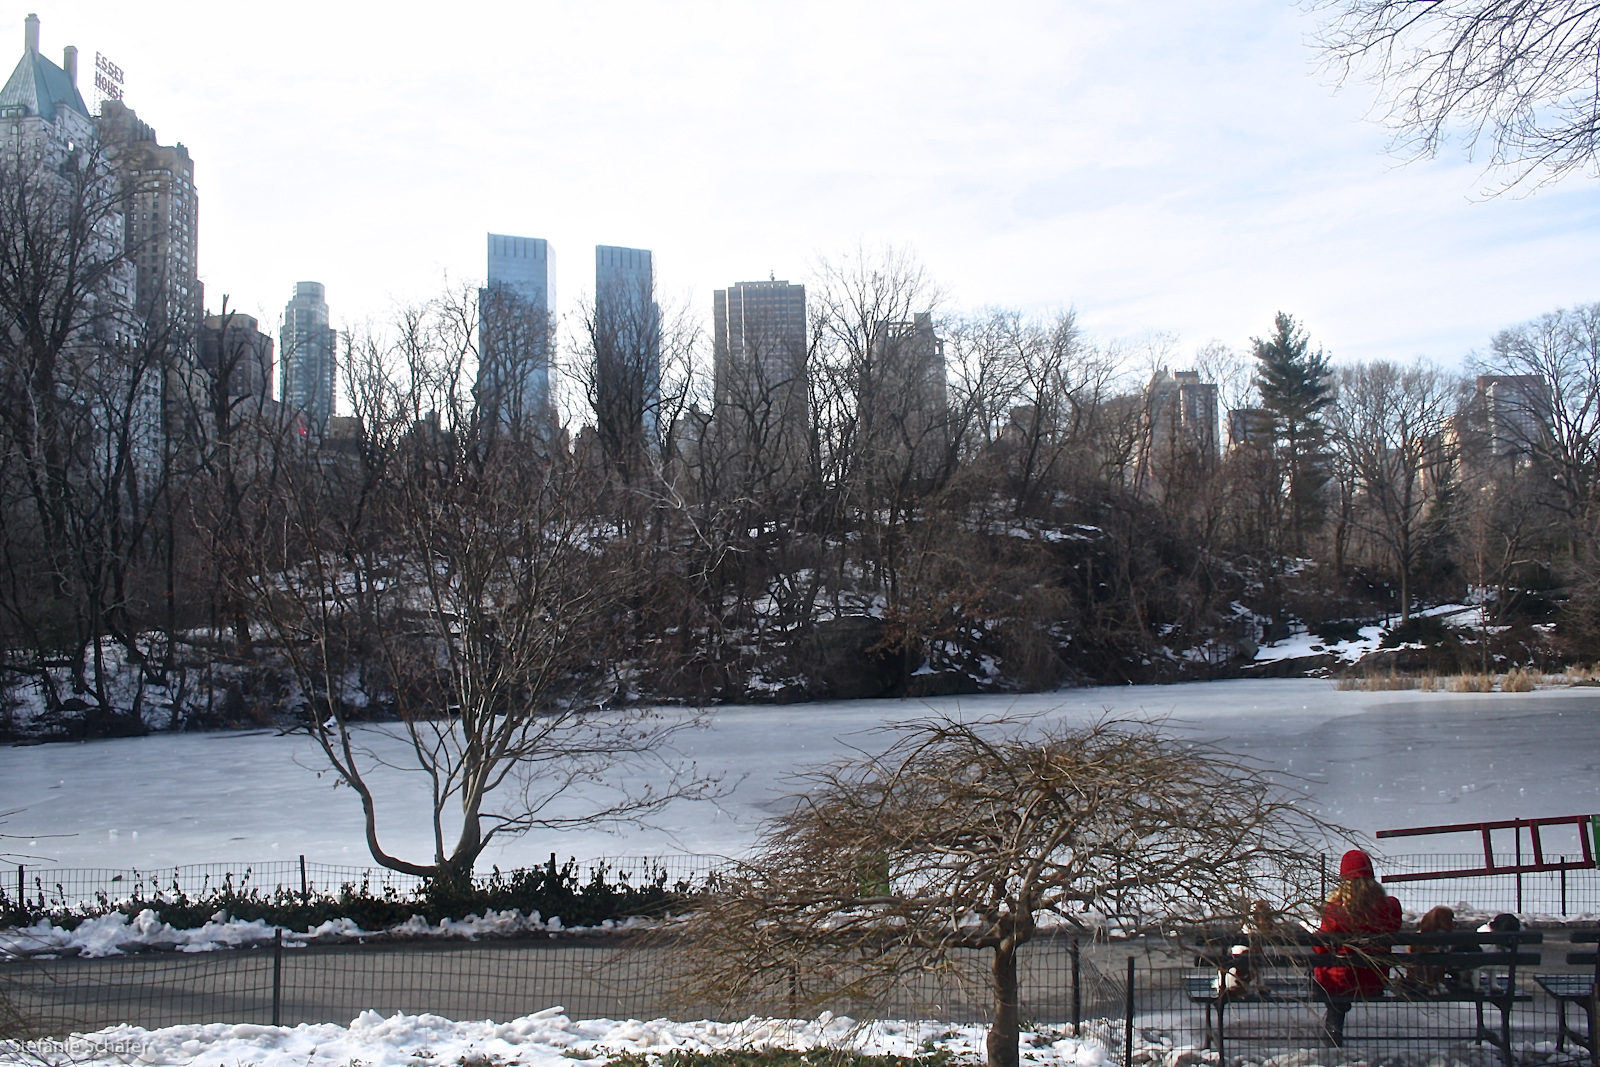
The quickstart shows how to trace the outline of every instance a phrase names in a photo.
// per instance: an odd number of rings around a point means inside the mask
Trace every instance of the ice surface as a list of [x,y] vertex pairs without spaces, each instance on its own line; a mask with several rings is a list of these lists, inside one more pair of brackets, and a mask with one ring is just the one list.
[[[1328,680],[1256,679],[1165,686],[1088,688],[1029,695],[713,708],[705,728],[679,737],[679,748],[702,769],[727,773],[732,792],[717,802],[678,803],[657,817],[655,828],[542,833],[491,846],[479,866],[539,863],[552,853],[583,858],[684,852],[735,855],[748,851],[763,817],[781,806],[799,768],[886,743],[877,727],[932,714],[973,717],[1007,714],[1078,723],[1104,715],[1164,717],[1176,728],[1300,778],[1316,811],[1357,831],[1440,823],[1600,812],[1600,690],[1576,689],[1507,694],[1337,691]],[[23,835],[0,848],[66,866],[143,867],[222,861],[292,860],[299,853],[316,862],[368,864],[358,799],[349,789],[336,789],[307,736],[252,733],[185,734],[0,749],[0,811],[19,809],[0,831]],[[392,851],[425,861],[433,852],[424,777],[388,768],[376,774],[385,799],[378,830]],[[1473,846],[1458,839],[1416,838],[1394,852],[1456,851]]]

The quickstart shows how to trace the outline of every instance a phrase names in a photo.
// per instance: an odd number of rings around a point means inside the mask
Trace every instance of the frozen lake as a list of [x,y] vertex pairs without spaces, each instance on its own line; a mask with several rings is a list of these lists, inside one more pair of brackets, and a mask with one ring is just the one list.
[[[650,830],[547,832],[491,846],[480,866],[536,863],[553,852],[585,858],[688,852],[737,855],[749,848],[762,817],[780,801],[795,770],[861,748],[881,747],[873,728],[930,714],[973,717],[1013,713],[1081,723],[1103,715],[1168,717],[1171,727],[1301,777],[1319,814],[1364,833],[1403,826],[1600,812],[1600,689],[1549,690],[1530,694],[1343,693],[1321,680],[1248,680],[1151,687],[1088,688],[1033,695],[718,708],[705,729],[682,736],[679,748],[703,770],[724,772],[733,790],[719,801],[676,804]],[[0,749],[0,811],[19,809],[0,831],[21,836],[0,850],[66,866],[141,867],[294,858],[333,863],[368,864],[357,798],[317,770],[319,756],[308,737],[256,733],[175,735]],[[389,770],[385,789],[396,797],[381,816],[380,830],[392,851],[425,861],[431,854],[425,780]],[[1471,849],[1471,841],[1423,838],[1391,844],[1395,853]]]

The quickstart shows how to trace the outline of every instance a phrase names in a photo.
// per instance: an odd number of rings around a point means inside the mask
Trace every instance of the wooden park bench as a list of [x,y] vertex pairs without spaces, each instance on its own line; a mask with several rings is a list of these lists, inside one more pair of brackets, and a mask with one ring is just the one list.
[[[1542,944],[1543,934],[1534,930],[1503,933],[1468,932],[1369,934],[1289,933],[1265,942],[1255,936],[1255,950],[1237,954],[1232,946],[1251,946],[1252,938],[1243,934],[1204,940],[1194,965],[1210,969],[1211,974],[1185,978],[1187,996],[1206,1009],[1206,1047],[1215,1048],[1220,1062],[1226,1063],[1227,1011],[1231,1005],[1341,1005],[1347,1008],[1356,1004],[1429,1005],[1463,1003],[1475,1006],[1475,1042],[1495,1045],[1508,1067],[1512,1065],[1510,1016],[1513,1004],[1531,1001],[1531,995],[1518,991],[1517,968],[1540,963],[1540,952],[1521,951],[1521,946]],[[1315,967],[1350,965],[1360,961],[1395,974],[1380,992],[1369,995],[1333,996],[1314,981]],[[1470,981],[1449,985],[1417,986],[1403,980],[1408,965],[1473,976]],[[1249,971],[1250,981],[1228,989],[1225,974],[1236,969]],[[1314,951],[1318,947],[1360,946],[1361,951],[1342,956]],[[1498,1010],[1498,1027],[1485,1022],[1485,1006]],[[1341,1035],[1330,1035],[1329,1039],[1342,1044]]]
[[[1559,1004],[1558,1052],[1563,1050],[1568,1040],[1590,1052],[1591,1063],[1600,1063],[1600,1050],[1595,1039],[1596,1029],[1596,989],[1600,974],[1600,953],[1591,949],[1568,952],[1566,962],[1573,966],[1588,966],[1594,969],[1589,973],[1535,974],[1535,981]],[[1581,1034],[1568,1023],[1568,1004],[1578,1006],[1586,1018],[1586,1029]],[[1570,939],[1575,944],[1595,944],[1600,941],[1600,930],[1574,931]]]

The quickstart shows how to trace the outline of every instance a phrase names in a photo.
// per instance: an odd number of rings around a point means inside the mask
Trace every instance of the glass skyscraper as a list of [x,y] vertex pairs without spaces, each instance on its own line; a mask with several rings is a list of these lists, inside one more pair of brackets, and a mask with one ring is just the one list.
[[544,435],[552,425],[550,370],[556,311],[554,250],[545,239],[488,234],[487,285],[480,292],[480,362],[477,383],[478,401],[486,417],[492,416],[500,428]]
[[330,327],[324,284],[312,281],[296,282],[295,294],[286,306],[280,335],[281,401],[287,413],[298,419],[302,434],[319,438],[325,435],[334,408],[337,350],[337,331]]
[[649,250],[612,246],[597,246],[595,284],[596,396],[602,419],[618,433],[642,432],[647,443],[655,440],[660,399],[660,315],[654,292],[653,254]]

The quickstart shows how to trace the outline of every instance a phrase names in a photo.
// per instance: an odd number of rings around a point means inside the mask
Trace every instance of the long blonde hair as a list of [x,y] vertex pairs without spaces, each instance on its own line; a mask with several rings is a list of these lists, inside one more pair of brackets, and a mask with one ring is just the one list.
[[1375,878],[1351,878],[1341,880],[1329,895],[1327,903],[1341,905],[1352,918],[1358,920],[1375,914],[1378,906],[1387,896],[1385,889]]

